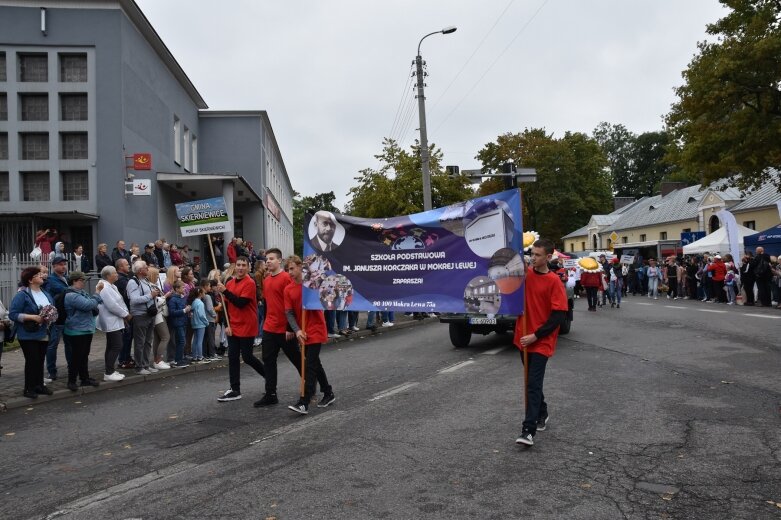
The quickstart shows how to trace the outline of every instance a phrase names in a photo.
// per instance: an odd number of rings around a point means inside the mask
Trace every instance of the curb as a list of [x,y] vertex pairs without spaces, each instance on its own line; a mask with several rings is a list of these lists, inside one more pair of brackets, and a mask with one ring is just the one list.
[[[217,368],[226,368],[228,364],[227,355],[222,360],[206,364],[192,365],[183,369],[162,370],[157,373],[147,375],[129,374],[120,382],[106,382],[100,381],[100,387],[81,387],[75,392],[65,389],[56,390],[51,396],[41,395],[36,399],[32,399],[21,396],[14,396],[5,401],[0,401],[0,413],[15,409],[38,405],[64,399],[77,397],[107,390],[123,388],[130,385],[172,377],[184,374],[213,370]],[[403,329],[426,323],[440,322],[437,317],[431,317],[419,321],[411,319],[402,321],[397,321],[393,327],[382,328],[378,327],[376,331],[363,329],[355,332],[347,337],[332,338],[325,344],[329,345],[352,341],[362,338],[381,335],[390,331]]]

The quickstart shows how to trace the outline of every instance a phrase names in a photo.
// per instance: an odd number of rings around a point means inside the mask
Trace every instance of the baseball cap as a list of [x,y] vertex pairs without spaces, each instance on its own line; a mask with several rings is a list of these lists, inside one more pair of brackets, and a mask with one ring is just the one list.
[[145,248],[153,248],[155,247],[154,243],[149,243],[145,245]]
[[86,279],[86,275],[81,271],[76,270],[71,272],[68,277],[68,280],[71,282],[82,279]]
[[52,261],[52,265],[54,265],[67,262],[67,260],[64,256],[58,255],[57,257],[56,255]]
[[722,258],[720,254],[719,256],[718,254],[713,258],[720,259]]

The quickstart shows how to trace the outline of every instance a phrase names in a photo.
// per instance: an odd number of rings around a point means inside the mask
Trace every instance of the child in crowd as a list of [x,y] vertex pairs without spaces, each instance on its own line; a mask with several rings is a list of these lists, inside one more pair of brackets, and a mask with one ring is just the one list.
[[190,291],[188,298],[188,303],[191,307],[192,311],[190,319],[190,323],[193,331],[192,346],[192,354],[193,362],[198,364],[211,362],[209,360],[205,360],[203,356],[203,342],[206,329],[208,325],[208,320],[205,310],[205,305],[202,299],[204,292],[202,286],[197,286]]
[[178,368],[184,368],[190,365],[184,360],[184,348],[186,332],[187,316],[191,309],[186,303],[184,292],[184,285],[180,279],[173,283],[174,294],[168,300],[168,307],[169,311],[168,320],[174,332],[175,344],[175,357],[172,365]]
[[216,286],[217,282],[204,279],[199,283],[204,294],[202,298],[205,308],[205,313],[208,321],[203,342],[203,350],[205,359],[212,361],[221,359],[216,352],[215,336],[217,317],[212,287]]

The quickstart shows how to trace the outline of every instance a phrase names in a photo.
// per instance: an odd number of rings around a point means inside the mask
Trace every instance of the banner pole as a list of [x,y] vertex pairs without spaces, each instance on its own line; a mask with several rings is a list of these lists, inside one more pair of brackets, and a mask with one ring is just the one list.
[[[529,377],[528,358],[528,351],[525,345],[523,348],[524,381],[524,412],[528,407],[528,381]],[[523,303],[522,326],[522,336],[527,336],[527,300],[526,296],[528,287],[524,286],[523,291]],[[521,222],[523,221],[522,198],[522,189],[518,186],[519,202],[519,206],[521,206]],[[523,256],[523,235],[522,233],[521,244],[521,253]],[[523,227],[520,228],[523,232]],[[528,278],[528,272],[526,274]]]
[[214,269],[220,269],[220,266],[217,266],[216,261],[216,259],[214,251],[213,243],[211,239],[211,233],[207,233],[207,239],[209,244],[209,248],[211,253],[211,257],[213,262]]
[[[300,347],[301,363],[301,368],[300,397],[303,399],[305,396],[305,369],[306,365],[305,352],[305,344],[304,340],[299,342]],[[303,302],[302,304],[302,318],[301,329],[305,331],[306,323],[306,309],[303,308]],[[309,403],[306,403],[308,407]]]

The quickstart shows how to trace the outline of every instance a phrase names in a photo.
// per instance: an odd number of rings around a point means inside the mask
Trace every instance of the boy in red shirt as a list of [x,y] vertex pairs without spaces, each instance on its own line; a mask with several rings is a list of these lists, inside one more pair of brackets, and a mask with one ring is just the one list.
[[234,277],[228,281],[226,285],[218,284],[216,290],[223,294],[230,325],[225,329],[228,340],[228,347],[230,388],[217,400],[223,402],[241,399],[239,356],[260,375],[265,377],[264,365],[253,354],[253,343],[258,331],[256,288],[254,280],[248,275],[249,261],[244,255],[236,258]]
[[523,335],[523,316],[519,316],[516,322],[514,343],[521,351],[522,357],[524,348],[528,353],[528,381],[526,382],[528,394],[522,431],[515,443],[533,446],[536,432],[546,430],[549,415],[543,392],[543,383],[547,361],[554,354],[559,327],[565,321],[568,305],[565,289],[558,276],[547,268],[554,250],[554,245],[550,240],[540,239],[533,244],[531,254],[531,269],[527,270],[525,285],[526,300],[524,309],[527,327],[526,335]]
[[265,298],[266,314],[263,326],[262,360],[265,367],[265,394],[261,400],[254,402],[254,407],[262,407],[279,403],[276,392],[277,378],[277,357],[281,349],[300,374],[300,356],[294,333],[288,329],[288,325],[284,307],[284,289],[293,282],[289,274],[282,269],[282,252],[276,248],[266,250],[267,275],[263,281],[263,293]]
[[[296,255],[287,258],[286,265],[287,271],[294,282],[284,288],[284,306],[288,324],[295,334],[299,344],[304,345],[305,359],[305,394],[295,405],[291,405],[287,408],[301,414],[307,414],[309,404],[315,392],[316,383],[319,383],[324,395],[317,407],[326,407],[335,402],[335,396],[320,360],[319,356],[322,344],[327,342],[327,330],[323,310],[309,310],[303,311],[302,302],[302,260]],[[305,330],[301,330],[302,312],[306,312]]]

